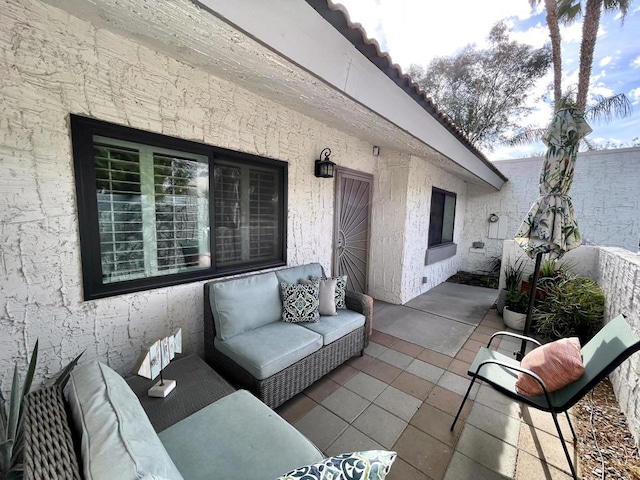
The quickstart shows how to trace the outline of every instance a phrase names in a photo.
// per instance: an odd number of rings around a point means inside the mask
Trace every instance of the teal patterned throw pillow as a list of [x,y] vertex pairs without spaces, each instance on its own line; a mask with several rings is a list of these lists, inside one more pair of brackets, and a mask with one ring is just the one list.
[[298,468],[280,477],[275,480],[383,480],[389,472],[396,457],[396,453],[382,450],[347,453],[325,459],[319,463]]
[[307,284],[292,284],[281,282],[281,290],[283,307],[282,312],[282,321],[293,323],[306,322],[317,322],[319,319],[319,281],[314,281]]
[[346,293],[347,275],[341,275],[343,276],[331,277],[324,277],[320,278],[316,277],[310,277],[310,280],[336,280],[337,282],[335,293],[335,303],[337,309],[346,309],[346,300],[345,302]]

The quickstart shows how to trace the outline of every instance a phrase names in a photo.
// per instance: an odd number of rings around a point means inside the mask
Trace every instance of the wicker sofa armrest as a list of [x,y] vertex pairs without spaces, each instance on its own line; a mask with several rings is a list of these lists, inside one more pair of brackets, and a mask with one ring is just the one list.
[[368,347],[369,338],[372,328],[373,306],[373,299],[368,295],[361,293],[347,290],[345,296],[345,302],[348,309],[361,313],[365,316],[365,340],[364,347]]
[[74,443],[63,393],[61,387],[53,386],[33,391],[26,396],[24,406],[24,479],[29,480],[49,479],[68,480],[81,480],[81,476],[77,454]]

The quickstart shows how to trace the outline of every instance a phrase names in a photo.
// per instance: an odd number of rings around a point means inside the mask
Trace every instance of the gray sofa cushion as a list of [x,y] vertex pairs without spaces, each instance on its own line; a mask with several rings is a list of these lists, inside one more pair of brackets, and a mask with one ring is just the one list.
[[216,337],[226,341],[234,336],[272,322],[277,322],[281,320],[282,310],[279,281],[277,276],[272,272],[264,274],[254,275],[211,284],[210,302],[216,330]]
[[319,321],[314,323],[301,323],[298,324],[323,336],[323,344],[326,345],[331,343],[345,335],[361,327],[365,324],[365,316],[357,312],[349,310],[337,310],[337,315],[333,316],[320,316]]
[[292,426],[247,391],[240,390],[219,400],[160,433],[159,437],[178,468],[186,479],[223,479],[227,480],[272,479],[301,465],[310,464],[320,461],[323,456],[316,447]]
[[91,480],[112,479],[132,480],[150,476],[171,479],[183,479],[156,434],[138,399],[122,377],[107,366],[98,362],[92,362],[75,368],[65,389],[65,393],[79,440],[84,477]]
[[318,263],[311,263],[303,265],[286,268],[275,272],[280,282],[291,283],[297,283],[301,279],[309,280],[312,277],[322,277],[322,266]]
[[270,377],[321,348],[323,344],[322,336],[297,324],[282,322],[274,322],[254,329],[235,336],[227,340],[214,339],[214,345],[222,353],[244,368],[254,377],[261,380]]

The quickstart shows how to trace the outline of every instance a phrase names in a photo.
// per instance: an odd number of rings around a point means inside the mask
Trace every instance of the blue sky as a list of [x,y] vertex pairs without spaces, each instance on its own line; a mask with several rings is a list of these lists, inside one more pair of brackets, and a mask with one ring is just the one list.
[[[422,0],[340,0],[349,12],[352,21],[361,23],[369,36],[375,39],[405,71],[411,63],[426,64],[437,55],[451,55],[470,42],[482,47],[491,28],[498,20],[505,19],[510,27],[511,38],[539,47],[549,40],[544,13],[541,7],[534,11],[527,0],[459,0],[455,2],[426,2]],[[633,2],[622,26],[618,17],[610,13],[603,14],[594,58],[589,95],[599,94],[605,96],[624,92],[632,103],[633,111],[630,117],[592,124],[593,131],[588,138],[591,143],[601,145],[611,143],[629,147],[640,135],[640,33],[640,3]],[[576,83],[582,23],[578,22],[562,29],[563,45],[563,90]],[[548,75],[539,82],[531,102],[535,111],[522,123],[542,127],[547,126],[552,114],[552,106],[541,100],[552,80],[552,74],[550,70]],[[517,147],[496,146],[493,151],[485,152],[491,160],[526,157],[544,153],[544,146],[540,143]]]

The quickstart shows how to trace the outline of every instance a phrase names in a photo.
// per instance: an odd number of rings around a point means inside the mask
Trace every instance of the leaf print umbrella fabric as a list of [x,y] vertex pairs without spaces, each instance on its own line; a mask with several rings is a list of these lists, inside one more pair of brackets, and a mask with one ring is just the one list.
[[549,253],[551,259],[562,257],[566,252],[581,245],[581,239],[572,203],[568,193],[573,180],[574,168],[580,140],[592,131],[582,115],[576,109],[562,109],[556,113],[543,139],[547,146],[547,150],[540,178],[540,196],[532,206],[515,237],[516,243],[532,258],[541,253]]
[[[580,140],[592,131],[582,115],[576,109],[562,109],[557,111],[543,139],[547,149],[540,177],[540,196],[533,204],[516,235],[515,240],[528,256],[536,259],[524,331],[524,335],[528,335],[531,325],[531,316],[534,304],[542,255],[548,253],[550,260],[560,258],[568,251],[581,245],[581,239],[573,206],[568,192],[573,181],[575,163]],[[523,339],[517,359],[521,360],[524,356],[527,342]]]

